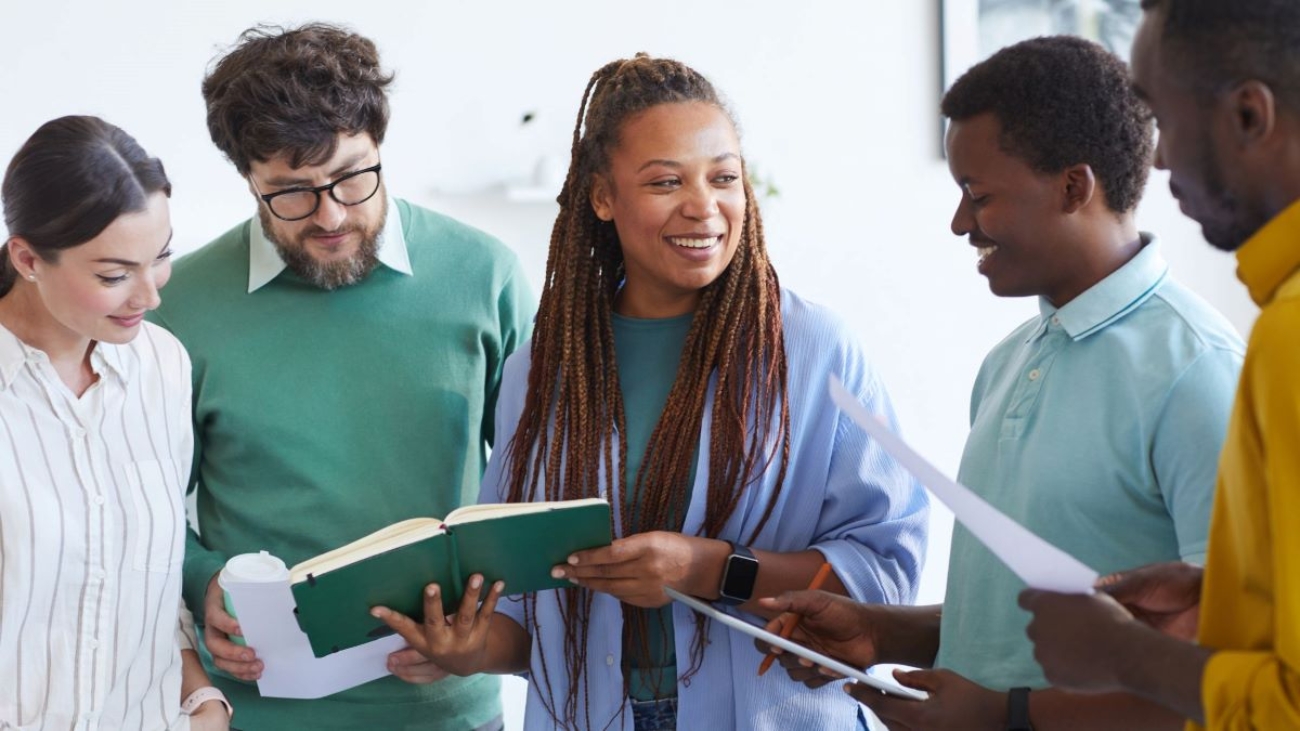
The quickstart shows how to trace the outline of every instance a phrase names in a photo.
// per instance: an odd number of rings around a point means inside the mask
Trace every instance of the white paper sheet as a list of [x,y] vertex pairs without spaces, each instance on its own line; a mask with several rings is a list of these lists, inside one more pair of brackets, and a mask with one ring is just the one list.
[[1099,574],[1067,553],[1052,545],[992,506],[966,487],[947,477],[910,447],[885,424],[865,409],[833,374],[829,384],[831,400],[937,497],[952,510],[957,519],[1030,587],[1065,593],[1090,594]]
[[406,646],[405,640],[395,634],[319,658],[314,656],[308,638],[299,626],[293,614],[295,604],[289,581],[279,583],[228,582],[223,586],[229,595],[246,642],[264,664],[264,671],[257,684],[260,694],[265,697],[308,699],[320,698],[390,674],[386,666],[387,655]]
[[[912,700],[928,700],[928,693],[901,685],[892,678],[872,676],[866,671],[853,667],[785,638],[719,610],[702,600],[679,592],[665,585],[664,591],[669,597],[725,625],[806,659],[855,681],[862,683],[888,694]],[[760,661],[755,661],[756,668]]]

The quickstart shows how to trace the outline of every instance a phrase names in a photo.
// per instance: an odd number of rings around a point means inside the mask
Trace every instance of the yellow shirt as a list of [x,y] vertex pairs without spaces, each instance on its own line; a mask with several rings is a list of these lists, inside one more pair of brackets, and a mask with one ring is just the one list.
[[1221,461],[1202,595],[1199,643],[1216,651],[1206,667],[1201,688],[1208,729],[1300,729],[1300,202],[1278,215],[1238,250],[1239,275],[1262,310],[1249,339],[1242,375]]

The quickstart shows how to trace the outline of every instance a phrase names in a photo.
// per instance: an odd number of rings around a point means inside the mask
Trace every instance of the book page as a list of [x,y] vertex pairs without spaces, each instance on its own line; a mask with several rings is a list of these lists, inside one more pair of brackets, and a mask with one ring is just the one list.
[[437,518],[413,518],[390,525],[343,546],[297,564],[290,571],[290,583],[295,584],[306,580],[308,575],[319,575],[371,556],[386,552],[444,532],[443,521]]
[[465,506],[452,511],[445,520],[446,525],[455,525],[494,519],[502,517],[549,511],[550,510],[575,508],[596,504],[604,504],[608,502],[600,498],[588,498],[572,500],[519,503],[489,503]]

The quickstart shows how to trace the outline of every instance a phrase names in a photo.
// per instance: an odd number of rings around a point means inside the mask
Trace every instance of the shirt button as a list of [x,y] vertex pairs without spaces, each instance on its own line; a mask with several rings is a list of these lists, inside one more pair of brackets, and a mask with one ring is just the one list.
[[92,499],[93,504],[100,506],[104,505],[105,499],[103,495],[95,495]]
[[612,654],[608,654],[606,660],[607,666],[613,666],[615,662],[615,658]]
[[1051,319],[1051,324],[1055,325],[1059,325],[1060,324],[1059,317],[1055,316],[1054,315]]
[[1035,381],[1039,378],[1041,374],[1038,369],[1034,369],[1029,372],[1028,377],[1030,381]]

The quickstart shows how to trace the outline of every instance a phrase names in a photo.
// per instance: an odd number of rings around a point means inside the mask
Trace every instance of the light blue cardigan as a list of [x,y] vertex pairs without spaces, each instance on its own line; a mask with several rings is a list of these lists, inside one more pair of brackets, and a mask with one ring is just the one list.
[[[844,322],[831,312],[783,290],[782,303],[789,378],[791,453],[785,488],[766,528],[750,545],[767,551],[794,552],[814,548],[824,553],[854,598],[866,602],[910,603],[914,597],[926,545],[928,499],[916,482],[831,403],[827,390],[828,375],[836,373],[870,410],[896,426],[887,392]],[[834,683],[814,691],[791,681],[781,671],[756,676],[761,656],[747,636],[712,623],[701,670],[679,688],[679,727],[705,729],[855,729],[858,705]],[[589,627],[585,700],[593,729],[631,729],[631,714],[623,694],[622,655],[623,618],[619,602],[608,594],[595,595]],[[556,728],[541,698],[539,646],[545,649],[551,686],[550,707],[563,710],[568,689],[558,591],[538,596],[537,613],[543,629],[534,635],[525,729]],[[503,462],[524,404],[531,349],[526,343],[507,361],[497,406],[498,445],[484,474],[480,502],[504,502]],[[747,541],[775,486],[777,469],[770,469],[759,484],[750,488],[720,537]],[[683,533],[698,532],[706,507],[712,392],[706,402],[697,473]],[[695,624],[688,608],[674,606],[675,641],[680,670],[688,667]],[[523,625],[523,602],[517,597],[501,601],[497,610]],[[607,495],[617,510],[622,500]],[[761,619],[740,613],[753,623]]]

